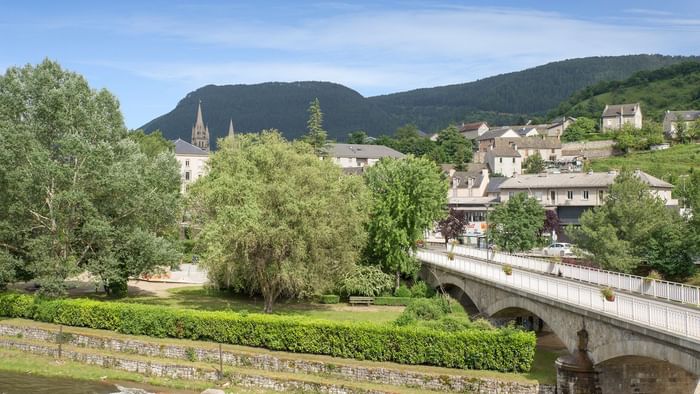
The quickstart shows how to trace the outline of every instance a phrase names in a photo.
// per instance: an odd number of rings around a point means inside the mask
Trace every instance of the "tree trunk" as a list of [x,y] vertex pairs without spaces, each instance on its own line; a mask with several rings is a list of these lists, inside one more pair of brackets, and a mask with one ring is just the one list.
[[395,284],[397,290],[400,286],[400,272],[398,269],[395,274]]
[[275,297],[271,294],[265,294],[263,295],[264,299],[264,313],[272,313],[272,309],[275,299]]

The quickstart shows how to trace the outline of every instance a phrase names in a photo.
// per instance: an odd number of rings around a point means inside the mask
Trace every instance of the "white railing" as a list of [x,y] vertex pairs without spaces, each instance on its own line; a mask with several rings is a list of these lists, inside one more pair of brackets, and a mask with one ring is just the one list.
[[679,283],[661,280],[647,279],[643,277],[599,269],[520,256],[499,252],[489,252],[487,258],[487,251],[483,249],[478,249],[457,245],[448,245],[447,250],[459,255],[487,260],[548,274],[557,275],[566,278],[626,291],[647,296],[651,296],[694,305],[700,305],[700,287],[686,285]]
[[700,341],[700,311],[629,294],[616,294],[613,302],[604,301],[599,288],[589,285],[570,281],[551,276],[545,276],[538,273],[515,269],[507,276],[500,265],[457,257],[451,260],[443,253],[420,250],[416,252],[416,257],[426,263],[444,267],[456,272],[485,279],[501,286],[507,286],[540,296],[548,297],[558,302],[565,303],[649,327],[694,339]]

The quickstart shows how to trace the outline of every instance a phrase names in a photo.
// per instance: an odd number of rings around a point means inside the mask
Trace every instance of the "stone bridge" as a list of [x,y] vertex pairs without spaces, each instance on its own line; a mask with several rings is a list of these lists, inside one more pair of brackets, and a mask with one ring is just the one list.
[[[570,287],[565,279],[550,275],[543,275],[513,268],[512,274],[506,275],[501,265],[470,258],[447,256],[443,253],[420,251],[417,257],[423,261],[421,277],[435,288],[442,288],[460,301],[466,310],[493,318],[536,316],[564,343],[570,354],[556,360],[558,393],[687,393],[700,394],[700,342],[694,338],[655,328],[605,313],[615,302],[604,301],[600,295],[600,288],[595,286],[587,293],[579,282]],[[547,290],[532,291],[534,281],[547,282]],[[580,302],[594,293],[600,301]],[[631,302],[633,311],[647,304]],[[647,311],[651,323],[653,319],[650,306]],[[578,298],[572,293],[572,289],[579,289]],[[593,304],[601,301],[602,308]],[[689,313],[700,313],[689,308]],[[545,289],[539,282],[538,288]],[[578,302],[569,302],[572,298]]]

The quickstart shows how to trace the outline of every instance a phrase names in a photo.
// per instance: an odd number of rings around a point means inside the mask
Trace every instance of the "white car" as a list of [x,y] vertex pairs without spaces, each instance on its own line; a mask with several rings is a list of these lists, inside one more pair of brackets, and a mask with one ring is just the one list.
[[543,253],[548,256],[559,256],[574,255],[572,249],[572,245],[569,243],[560,242],[556,242],[551,244],[543,249]]

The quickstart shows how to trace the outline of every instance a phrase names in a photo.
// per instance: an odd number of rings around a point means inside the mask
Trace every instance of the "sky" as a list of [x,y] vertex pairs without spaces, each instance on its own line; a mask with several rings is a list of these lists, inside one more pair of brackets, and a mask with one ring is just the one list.
[[532,1],[290,1],[130,1],[43,1],[3,2],[0,11],[0,69],[41,62],[45,57],[57,61],[65,68],[83,74],[93,88],[106,88],[119,98],[127,127],[136,128],[171,110],[188,93],[207,84],[251,84],[269,81],[328,81],[341,83],[367,96],[470,81],[502,73],[516,71],[558,60],[590,56],[656,53],[671,55],[700,55],[700,0]]

